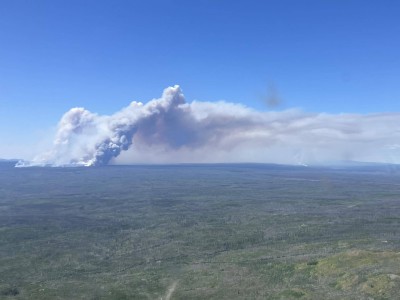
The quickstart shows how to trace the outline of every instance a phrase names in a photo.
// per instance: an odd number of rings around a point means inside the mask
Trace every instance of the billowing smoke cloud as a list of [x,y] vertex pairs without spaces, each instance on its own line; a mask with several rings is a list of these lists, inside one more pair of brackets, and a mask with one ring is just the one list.
[[223,102],[198,102],[186,103],[179,85],[165,89],[161,98],[152,100],[145,104],[133,101],[129,106],[110,116],[101,116],[81,108],[73,108],[61,118],[52,148],[49,152],[39,155],[30,162],[21,162],[18,166],[35,165],[51,165],[56,166],[71,165],[94,166],[108,164],[111,160],[115,163],[156,163],[179,162],[265,162],[295,164],[324,163],[336,161],[351,160],[397,163],[400,146],[400,113],[387,113],[363,115],[349,114],[306,113],[299,110],[289,110],[277,112],[259,112],[241,105]]

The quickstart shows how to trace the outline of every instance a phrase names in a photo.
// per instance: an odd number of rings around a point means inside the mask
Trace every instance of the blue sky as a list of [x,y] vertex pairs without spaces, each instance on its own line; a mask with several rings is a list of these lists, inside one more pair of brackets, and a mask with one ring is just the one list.
[[46,130],[56,124],[63,113],[72,107],[81,106],[102,114],[110,114],[129,104],[133,100],[147,101],[160,95],[163,88],[176,84],[182,87],[187,100],[217,101],[223,99],[230,102],[242,103],[259,110],[269,110],[264,101],[273,85],[283,102],[276,109],[281,110],[296,107],[308,112],[349,113],[393,112],[400,111],[400,1],[315,0],[245,1],[177,1],[173,0],[155,1],[87,1],[42,1],[1,0],[0,8],[0,137],[5,145],[0,151],[0,157],[11,157],[14,150],[17,156],[25,143],[31,143]]

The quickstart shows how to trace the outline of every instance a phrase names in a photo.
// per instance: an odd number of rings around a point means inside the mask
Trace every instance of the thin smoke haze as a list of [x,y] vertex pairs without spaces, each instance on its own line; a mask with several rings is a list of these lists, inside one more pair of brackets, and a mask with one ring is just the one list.
[[260,162],[294,164],[328,163],[335,161],[351,160],[390,163],[398,163],[400,151],[400,113],[347,114],[308,113],[294,109],[290,110],[261,112],[242,105],[225,102],[205,102],[195,101],[187,104],[180,86],[165,88],[161,98],[152,100],[145,104],[135,101],[113,115],[99,115],[82,108],[73,108],[64,114],[59,123],[53,143],[52,149],[35,157],[31,162],[21,161],[16,166],[95,166],[117,163],[219,162]]

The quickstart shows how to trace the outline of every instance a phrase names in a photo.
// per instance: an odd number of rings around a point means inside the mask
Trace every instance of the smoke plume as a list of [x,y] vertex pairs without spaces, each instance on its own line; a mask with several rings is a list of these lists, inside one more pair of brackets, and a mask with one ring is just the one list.
[[341,160],[354,160],[397,163],[400,146],[400,113],[385,113],[364,115],[356,114],[341,114],[307,113],[297,110],[260,112],[241,105],[224,102],[195,102],[187,103],[179,86],[174,86],[164,90],[161,98],[152,100],[145,104],[135,101],[120,111],[110,116],[99,115],[82,108],[71,108],[60,120],[51,150],[36,157],[31,162],[20,162],[17,166],[40,166],[44,165],[61,166],[71,165],[84,166],[97,166],[111,163],[154,163],[179,162],[262,162],[296,164],[323,163]]

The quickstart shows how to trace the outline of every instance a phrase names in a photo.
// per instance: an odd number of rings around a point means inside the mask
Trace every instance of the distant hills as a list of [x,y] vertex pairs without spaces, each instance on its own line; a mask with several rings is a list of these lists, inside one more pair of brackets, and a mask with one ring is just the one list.
[[[400,168],[400,164],[386,163],[373,162],[369,162],[349,161],[344,160],[342,161],[336,161],[316,164],[304,165],[289,165],[285,164],[263,163],[246,163],[242,162],[232,163],[182,163],[175,164],[177,163],[165,164],[168,165],[191,165],[208,166],[219,165],[252,165],[254,166],[259,165],[260,167],[283,168],[301,167],[306,168],[318,168],[341,169],[378,169],[385,168],[396,169]],[[0,163],[5,164],[16,164],[22,160],[20,159],[8,159],[0,158]],[[132,165],[137,165],[136,163]],[[151,163],[147,165],[152,165]]]
[[4,159],[0,158],[0,162],[17,162],[21,160],[19,159]]

